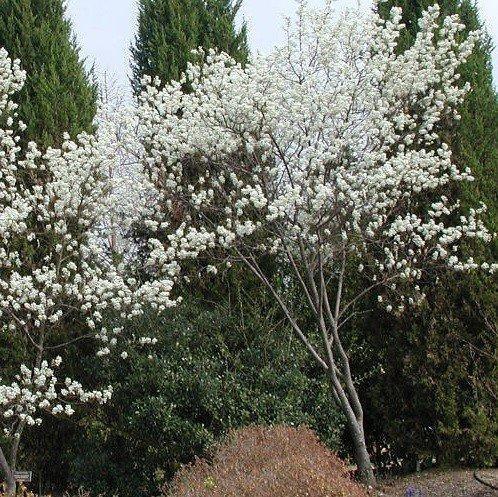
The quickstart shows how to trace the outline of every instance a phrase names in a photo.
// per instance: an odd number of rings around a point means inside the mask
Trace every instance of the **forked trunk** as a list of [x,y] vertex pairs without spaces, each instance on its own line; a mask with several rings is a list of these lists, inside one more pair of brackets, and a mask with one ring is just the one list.
[[[376,484],[376,479],[374,474],[373,467],[367,448],[363,424],[363,414],[362,410],[357,416],[351,406],[351,403],[343,388],[339,386],[341,392],[336,391],[332,381],[332,387],[336,400],[346,416],[347,422],[348,430],[353,442],[354,448],[354,459],[357,466],[358,476],[362,483],[370,487],[375,488]],[[354,391],[356,393],[354,385],[350,384]]]

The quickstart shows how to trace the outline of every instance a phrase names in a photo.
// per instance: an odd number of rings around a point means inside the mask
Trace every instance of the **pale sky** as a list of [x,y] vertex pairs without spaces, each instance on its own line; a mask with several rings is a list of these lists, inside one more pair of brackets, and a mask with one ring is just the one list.
[[[68,13],[72,21],[83,54],[89,64],[95,64],[98,74],[107,73],[110,78],[128,90],[129,60],[129,46],[133,39],[136,28],[137,0],[68,0]],[[245,0],[242,14],[248,24],[251,50],[266,52],[282,39],[282,20],[284,15],[292,15],[297,5],[293,0]],[[478,0],[482,18],[493,38],[495,45],[498,45],[498,0]],[[337,10],[348,6],[357,5],[358,1],[365,6],[369,4],[369,0],[337,0]],[[494,65],[495,83],[498,82],[498,50],[494,50]],[[309,0],[312,5],[323,5],[324,0]]]

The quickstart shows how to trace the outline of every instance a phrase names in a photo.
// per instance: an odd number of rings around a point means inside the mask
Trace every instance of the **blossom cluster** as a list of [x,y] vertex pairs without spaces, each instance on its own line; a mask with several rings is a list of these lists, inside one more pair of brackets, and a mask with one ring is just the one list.
[[[50,366],[47,361],[42,361],[40,367],[32,370],[22,364],[15,381],[10,385],[0,385],[0,407],[4,420],[7,424],[4,428],[4,435],[11,437],[19,436],[18,420],[28,426],[41,425],[42,419],[39,415],[43,411],[56,415],[72,416],[75,412],[73,407],[74,403],[90,403],[105,404],[112,396],[112,385],[101,391],[85,391],[80,383],[69,378],[65,379],[62,385],[58,385],[58,380],[55,374],[55,369],[60,366],[62,359],[58,355],[52,362]],[[14,421],[9,426],[9,420]]]
[[[480,218],[485,206],[465,212],[444,193],[452,183],[473,180],[469,169],[460,170],[452,160],[452,153],[439,131],[443,122],[459,120],[457,109],[470,87],[460,83],[458,68],[470,55],[480,33],[463,34],[464,26],[456,15],[442,19],[438,5],[431,6],[420,16],[418,33],[412,46],[401,52],[397,42],[404,28],[400,8],[393,8],[387,21],[377,14],[348,11],[337,18],[330,5],[317,11],[300,2],[297,25],[288,24],[286,43],[267,56],[258,56],[243,67],[224,53],[199,51],[202,62],[190,65],[182,80],[161,87],[158,81],[149,79],[139,101],[139,134],[147,152],[145,166],[157,190],[159,219],[154,219],[157,235],[150,240],[149,264],[155,267],[225,249],[233,260],[247,259],[265,253],[310,260],[323,266],[334,276],[343,258],[360,258],[360,270],[374,283],[389,283],[384,299],[392,310],[389,298],[405,282],[413,295],[401,295],[399,310],[424,298],[418,284],[430,264],[459,270],[482,269],[493,272],[498,266],[462,258],[462,241],[469,239],[489,241],[492,237]],[[207,270],[215,273],[215,256]],[[425,200],[438,197],[428,208]]]
[[122,91],[109,84],[104,89],[95,120],[98,140],[106,150],[109,158],[108,167],[108,180],[109,190],[106,198],[107,204],[106,212],[95,233],[97,242],[104,244],[108,253],[119,253],[125,257],[127,263],[135,262],[138,247],[133,238],[133,230],[155,215],[153,210],[155,190],[143,170],[141,161],[144,154],[143,145],[138,138],[136,130],[138,125],[138,118],[132,107],[122,97]]

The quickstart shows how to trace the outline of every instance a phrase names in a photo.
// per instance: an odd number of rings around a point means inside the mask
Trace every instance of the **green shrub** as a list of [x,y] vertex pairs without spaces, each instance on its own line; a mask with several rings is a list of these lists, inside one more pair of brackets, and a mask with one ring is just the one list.
[[153,327],[162,329],[162,338],[155,348],[154,359],[142,358],[130,351],[128,359],[112,363],[106,379],[116,386],[113,401],[96,415],[87,419],[77,441],[73,445],[77,448],[71,456],[71,482],[77,486],[81,485],[95,493],[118,494],[122,496],[153,493],[170,478],[180,466],[205,453],[207,448],[230,429],[252,424],[284,423],[291,425],[307,424],[319,432],[323,440],[331,447],[338,448],[343,428],[343,419],[331,402],[327,385],[316,379],[322,376],[310,368],[306,353],[287,331],[279,329],[278,316],[262,302],[244,308],[244,312],[224,306],[210,306],[193,300],[159,318],[145,316],[141,324],[143,334]]

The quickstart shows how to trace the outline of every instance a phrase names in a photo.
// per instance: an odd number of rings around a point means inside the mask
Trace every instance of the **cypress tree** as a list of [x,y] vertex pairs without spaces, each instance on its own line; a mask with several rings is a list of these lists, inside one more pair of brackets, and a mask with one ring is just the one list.
[[[417,315],[397,319],[386,315],[372,301],[370,307],[375,309],[367,322],[360,323],[360,328],[367,329],[365,349],[370,351],[369,359],[364,362],[365,371],[372,370],[381,358],[384,373],[363,389],[370,406],[364,409],[369,415],[367,431],[374,434],[379,446],[390,444],[391,457],[413,462],[435,459],[444,463],[491,464],[496,461],[497,451],[496,437],[498,426],[495,413],[497,379],[496,354],[498,294],[495,279],[481,274],[467,275],[442,273],[429,275],[428,305]],[[491,60],[492,42],[485,33],[471,57],[460,69],[461,79],[473,88],[460,108],[461,121],[455,125],[447,123],[439,132],[452,148],[454,161],[461,169],[470,166],[475,182],[460,184],[458,193],[465,207],[476,205],[476,199],[483,199],[488,206],[487,223],[493,232],[498,228],[498,193],[496,187],[498,172],[498,98],[493,86]],[[379,12],[386,18],[393,6],[402,7],[406,29],[400,41],[400,51],[410,46],[418,30],[417,18],[436,0],[388,0],[379,4]],[[465,25],[465,32],[482,28],[476,4],[469,0],[439,0],[442,16],[458,14]],[[489,247],[475,247],[491,261],[496,260],[498,244],[494,243]],[[456,192],[443,191],[449,197]]]
[[63,133],[68,132],[73,138],[82,131],[91,131],[93,119],[96,111],[97,89],[89,74],[85,69],[72,30],[70,21],[66,18],[66,8],[64,0],[1,0],[0,5],[0,45],[8,51],[11,58],[18,58],[27,72],[27,80],[24,88],[16,99],[20,105],[19,116],[28,126],[23,138],[35,141],[43,148],[60,145]]
[[153,77],[158,76],[163,83],[178,79],[192,57],[191,51],[200,47],[205,49],[216,48],[229,54],[240,62],[245,62],[248,53],[247,42],[247,32],[245,24],[238,30],[235,25],[235,19],[243,0],[234,1],[230,0],[140,0],[139,5],[138,33],[131,48],[133,77],[131,82],[135,95],[141,92],[141,80],[143,76],[148,75]]
[[[477,4],[470,0],[438,0],[442,16],[457,14],[466,27],[464,31],[483,30],[483,36],[466,63],[460,69],[461,79],[471,84],[471,90],[460,108],[461,119],[459,124],[442,130],[442,134],[445,140],[451,143],[455,162],[461,167],[471,167],[476,182],[470,184],[466,183],[461,184],[465,199],[468,205],[476,205],[475,200],[479,196],[488,206],[488,223],[492,229],[497,227],[498,201],[498,193],[496,189],[496,178],[498,174],[498,97],[493,85],[492,70],[492,55],[493,45],[491,39],[484,29],[479,17]],[[418,20],[425,9],[437,0],[387,0],[379,4],[380,15],[387,17],[392,7],[397,6],[403,9],[403,21],[406,26],[399,46],[402,51],[412,43],[418,31]]]

